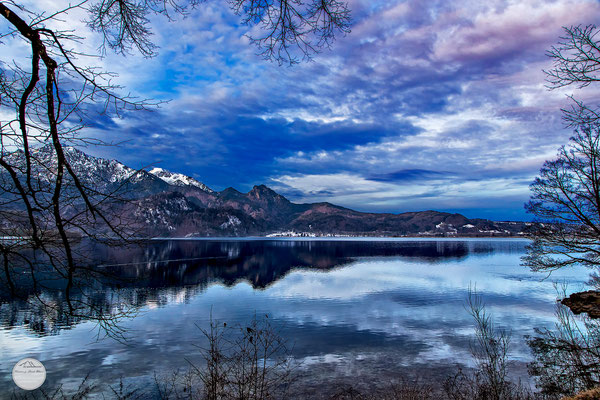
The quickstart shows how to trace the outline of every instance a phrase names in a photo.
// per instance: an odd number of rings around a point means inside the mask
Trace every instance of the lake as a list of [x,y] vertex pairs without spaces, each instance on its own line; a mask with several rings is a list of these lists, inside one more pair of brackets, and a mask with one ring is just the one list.
[[[91,286],[83,295],[112,310],[124,303],[137,314],[119,323],[125,332],[125,342],[105,337],[95,323],[82,318],[52,320],[40,310],[21,302],[6,300],[1,303],[0,350],[0,393],[10,393],[15,388],[10,376],[13,365],[21,358],[34,357],[43,362],[49,375],[45,385],[62,383],[69,388],[89,373],[91,379],[104,386],[116,384],[122,376],[129,385],[151,385],[154,373],[167,373],[201,361],[197,346],[205,343],[199,328],[207,328],[212,314],[213,320],[243,326],[254,317],[268,316],[268,320],[288,342],[305,385],[318,387],[323,381],[345,383],[382,381],[407,374],[425,379],[437,379],[460,365],[471,367],[470,345],[475,326],[465,307],[469,287],[476,287],[498,327],[512,331],[511,354],[515,374],[526,378],[525,365],[531,358],[523,336],[534,334],[533,328],[553,327],[557,293],[553,282],[568,282],[568,292],[583,290],[589,272],[580,267],[548,274],[533,273],[519,264],[528,241],[517,239],[250,239],[155,240],[141,247],[124,250],[94,249],[102,268],[121,278],[118,283],[109,280]],[[46,301],[61,302],[59,291],[41,294]]]

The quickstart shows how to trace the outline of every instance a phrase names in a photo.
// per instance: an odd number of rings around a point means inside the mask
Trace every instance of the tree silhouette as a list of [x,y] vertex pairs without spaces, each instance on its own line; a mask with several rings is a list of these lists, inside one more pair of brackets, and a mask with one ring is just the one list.
[[[528,236],[533,240],[523,261],[534,270],[553,270],[570,265],[577,264],[593,267],[600,265],[600,124],[599,113],[594,109],[571,97],[573,103],[570,108],[562,110],[567,127],[574,128],[574,133],[567,145],[560,148],[556,159],[544,163],[539,175],[531,185],[531,199],[526,205],[527,211],[535,216],[535,222]],[[565,34],[547,54],[554,62],[554,67],[546,72],[548,87],[554,89],[570,85],[582,88],[600,80],[600,43],[597,39],[598,31],[595,26],[565,28]]]
[[[203,0],[83,0],[56,10],[33,10],[10,0],[0,2],[0,41],[26,45],[29,52],[26,65],[19,59],[1,59],[0,64],[0,165],[0,248],[2,290],[14,297],[34,298],[41,303],[40,290],[54,285],[58,278],[63,283],[68,313],[80,316],[102,314],[89,309],[90,305],[75,301],[74,292],[88,285],[91,279],[101,278],[104,272],[86,263],[86,250],[79,245],[79,239],[109,242],[130,240],[137,233],[113,211],[116,203],[127,201],[122,197],[123,185],[107,191],[98,189],[97,182],[82,180],[81,175],[68,159],[69,145],[103,144],[99,139],[85,136],[85,122],[95,113],[120,113],[126,110],[140,110],[155,106],[155,102],[121,94],[123,89],[114,82],[116,74],[96,68],[90,61],[110,51],[126,55],[136,51],[146,58],[156,55],[157,48],[151,39],[151,15],[162,15],[171,21],[175,15],[187,15],[191,9],[202,6]],[[251,38],[263,57],[281,64],[292,64],[309,59],[322,48],[330,46],[336,34],[349,32],[350,13],[345,2],[334,0],[228,0],[229,5],[240,17],[243,24],[260,27],[263,35]],[[96,55],[76,50],[85,39],[72,30],[58,30],[50,28],[76,10],[83,10],[88,14],[87,26],[102,37],[102,43]],[[50,272],[56,275],[54,281],[41,278]]]

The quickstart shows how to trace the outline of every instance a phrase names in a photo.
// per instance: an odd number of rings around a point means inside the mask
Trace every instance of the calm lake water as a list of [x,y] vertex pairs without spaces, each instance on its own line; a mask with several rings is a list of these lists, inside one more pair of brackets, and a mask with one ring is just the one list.
[[[137,310],[136,317],[121,322],[128,340],[124,343],[108,338],[98,340],[98,328],[94,323],[83,320],[62,320],[53,324],[40,311],[18,302],[4,301],[1,306],[0,347],[0,393],[10,393],[15,387],[10,376],[13,365],[21,358],[32,357],[42,360],[48,372],[47,386],[61,382],[68,387],[89,373],[90,378],[103,385],[116,383],[121,376],[133,385],[151,381],[154,371],[160,373],[188,367],[186,360],[200,362],[196,346],[204,343],[198,327],[207,327],[211,312],[213,319],[231,324],[244,324],[255,316],[268,315],[270,321],[293,346],[292,353],[306,377],[315,375],[314,384],[323,379],[345,379],[392,376],[403,371],[420,371],[426,377],[429,371],[451,369],[458,365],[472,365],[469,347],[474,331],[473,321],[464,306],[469,286],[476,286],[498,326],[511,330],[513,335],[511,356],[517,371],[524,372],[523,365],[531,359],[523,336],[534,333],[533,328],[553,327],[556,292],[553,282],[568,282],[568,293],[583,289],[589,273],[584,269],[570,269],[547,276],[533,273],[519,264],[528,241],[515,239],[452,239],[444,240],[398,239],[307,240],[301,239],[238,239],[234,240],[187,240],[155,241],[142,248],[115,253],[99,251],[105,269],[126,279],[118,284],[109,283],[93,286],[87,294],[111,308],[123,300]],[[47,301],[59,301],[60,293],[43,293]]]

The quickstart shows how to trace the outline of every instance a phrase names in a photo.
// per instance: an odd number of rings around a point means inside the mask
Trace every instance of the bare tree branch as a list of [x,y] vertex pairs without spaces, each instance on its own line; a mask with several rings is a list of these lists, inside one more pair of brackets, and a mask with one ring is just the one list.
[[[100,189],[101,183],[84,181],[76,166],[70,160],[68,145],[105,144],[100,140],[81,136],[86,124],[93,116],[108,113],[118,115],[129,110],[148,110],[161,103],[122,94],[123,88],[114,83],[115,74],[86,64],[86,59],[102,57],[109,50],[125,55],[135,51],[146,57],[156,56],[158,48],[152,40],[151,17],[161,15],[172,21],[177,16],[188,16],[204,0],[80,0],[57,10],[33,10],[8,0],[0,2],[0,17],[7,23],[0,35],[0,41],[26,41],[29,54],[27,64],[8,59],[0,59],[0,108],[8,118],[0,122],[0,244],[1,280],[14,297],[33,300],[48,308],[39,295],[45,284],[40,276],[50,270],[64,285],[67,309],[58,311],[81,317],[87,314],[110,332],[119,334],[118,327],[111,325],[111,318],[76,294],[91,279],[101,277],[104,272],[89,266],[78,242],[81,238],[101,242],[129,241],[138,233],[130,220],[115,213],[128,200],[122,196],[128,180],[108,190]],[[264,58],[283,64],[290,64],[309,59],[323,48],[330,47],[336,35],[349,32],[350,13],[345,2],[336,0],[230,0],[228,4],[240,16],[245,25],[258,27],[262,35],[251,39]],[[77,50],[85,39],[72,30],[53,30],[53,22],[68,21],[69,13],[76,10],[87,11],[89,28],[101,35],[102,43],[97,53],[91,54]],[[28,277],[30,287],[23,290],[23,276]],[[128,178],[133,180],[142,171],[134,171]]]

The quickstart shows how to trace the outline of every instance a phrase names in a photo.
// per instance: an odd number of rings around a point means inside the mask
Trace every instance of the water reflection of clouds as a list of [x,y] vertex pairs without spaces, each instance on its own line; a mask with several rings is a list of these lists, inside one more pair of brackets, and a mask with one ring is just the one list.
[[0,330],[0,348],[2,351],[2,357],[12,357],[20,355],[26,352],[31,353],[35,353],[39,351],[43,342],[43,341],[36,337],[31,335],[25,328],[15,328],[10,330]]
[[[467,241],[451,243],[433,243],[437,262],[427,262],[428,247],[417,256],[361,257],[342,267],[321,271],[307,269],[285,270],[265,289],[257,290],[246,280],[230,286],[214,280],[199,289],[192,285],[156,290],[155,297],[144,298],[143,314],[124,325],[131,340],[125,345],[108,340],[95,342],[94,324],[82,323],[54,336],[34,336],[23,328],[0,329],[0,345],[2,352],[0,371],[6,372],[11,364],[25,354],[37,355],[58,380],[71,365],[78,364],[83,372],[93,371],[100,379],[115,380],[123,373],[147,375],[156,370],[181,368],[183,360],[199,358],[194,346],[202,344],[202,336],[196,325],[207,327],[209,317],[229,324],[244,323],[255,314],[259,317],[266,314],[278,330],[294,344],[294,356],[309,363],[350,363],[354,361],[389,367],[428,363],[469,362],[469,346],[473,333],[473,321],[464,307],[468,286],[475,283],[497,325],[513,331],[512,359],[527,360],[529,356],[522,335],[532,333],[533,327],[551,326],[554,322],[554,300],[556,296],[552,280],[575,282],[570,289],[575,291],[587,278],[587,270],[581,269],[559,271],[550,280],[540,281],[543,276],[531,273],[519,265],[524,243],[513,241]],[[278,248],[295,248],[302,255],[316,255],[319,248],[327,248],[326,256],[334,258],[336,247],[310,243],[310,251],[304,253],[306,246],[290,242],[271,244]],[[242,253],[229,251],[240,247],[221,245],[219,250],[231,255]],[[466,257],[453,257],[455,250]],[[0,379],[0,390],[7,381]],[[269,271],[261,271],[267,278]]]
[[[381,261],[358,261],[348,266],[325,273],[307,270],[298,270],[291,273],[283,280],[266,290],[270,297],[289,298],[349,300],[376,293],[401,288],[417,288],[430,294],[431,298],[445,297],[450,292],[458,291],[463,292],[471,285],[477,286],[478,291],[493,294],[502,294],[512,297],[534,298],[547,301],[555,299],[555,293],[548,290],[553,280],[541,281],[546,275],[531,273],[523,273],[524,267],[520,267],[518,257],[506,258],[504,265],[489,265],[477,263],[477,259],[425,266],[400,259]],[[573,287],[578,286],[585,281],[586,271],[579,269],[576,274],[570,273],[555,274],[554,278],[560,280],[566,279],[576,283]],[[427,296],[418,296],[425,300]]]
[[[450,359],[458,362],[469,355],[469,344],[474,332],[473,322],[464,306],[469,285],[476,285],[499,327],[512,331],[514,335],[512,357],[518,360],[529,360],[528,350],[523,340],[523,334],[533,334],[533,327],[551,326],[555,320],[553,303],[556,296],[551,280],[541,281],[542,274],[524,273],[517,256],[503,256],[502,262],[480,263],[477,256],[465,261],[452,261],[426,267],[402,260],[367,262],[360,261],[341,269],[322,274],[311,271],[296,271],[266,291],[266,295],[277,304],[275,316],[302,326],[311,323],[326,326],[336,325],[363,332],[377,332],[389,337],[407,337],[416,338],[425,345],[412,361]],[[582,283],[587,271],[580,269],[555,274],[555,278]],[[309,302],[309,307],[297,307],[298,302]],[[505,279],[518,274],[522,279]]]

